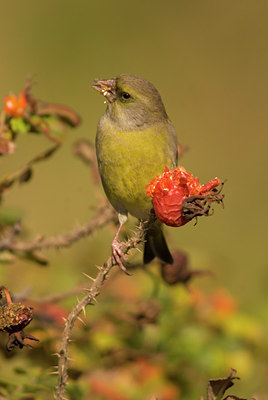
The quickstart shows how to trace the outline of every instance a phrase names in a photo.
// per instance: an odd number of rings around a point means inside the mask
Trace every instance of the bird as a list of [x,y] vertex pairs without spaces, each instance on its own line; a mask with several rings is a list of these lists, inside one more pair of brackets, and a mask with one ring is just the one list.
[[[120,74],[116,78],[106,79],[95,79],[92,88],[103,95],[107,106],[105,112],[99,119],[95,142],[99,172],[104,190],[108,199],[118,214],[119,226],[112,243],[112,252],[113,262],[119,266],[123,271],[128,273],[122,261],[126,261],[126,257],[120,249],[119,234],[123,225],[127,221],[129,213],[141,221],[147,221],[153,212],[152,199],[146,196],[146,185],[150,183],[153,178],[164,172],[165,168],[173,169],[177,167],[178,155],[178,147],[176,131],[168,116],[159,92],[152,83],[145,79],[132,74]],[[144,265],[150,262],[156,257],[164,263],[173,264],[173,259],[165,239],[160,221],[156,219],[145,232],[143,259]]]

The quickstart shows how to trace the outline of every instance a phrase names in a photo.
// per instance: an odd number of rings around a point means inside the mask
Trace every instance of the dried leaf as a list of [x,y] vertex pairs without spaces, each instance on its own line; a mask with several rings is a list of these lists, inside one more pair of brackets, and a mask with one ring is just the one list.
[[[225,392],[225,391],[234,385],[233,380],[235,379],[239,379],[241,378],[234,376],[236,375],[236,371],[235,369],[231,369],[230,375],[226,378],[210,379],[209,382],[207,390],[207,399],[210,400],[220,400],[222,399]],[[227,396],[231,399],[233,397],[231,396]]]
[[19,183],[24,183],[30,180],[32,176],[33,172],[31,168],[26,169],[21,175],[20,175],[18,179],[19,181]]
[[31,251],[33,252],[28,252],[24,254],[23,255],[24,258],[30,261],[36,262],[37,263],[42,266],[47,266],[49,262],[47,258],[42,254],[41,253],[36,251]]

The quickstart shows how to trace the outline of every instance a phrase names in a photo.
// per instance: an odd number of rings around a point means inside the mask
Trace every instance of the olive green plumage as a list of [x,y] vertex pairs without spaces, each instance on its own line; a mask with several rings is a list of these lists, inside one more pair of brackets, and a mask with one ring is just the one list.
[[[129,213],[141,220],[148,219],[152,205],[152,199],[146,196],[145,187],[154,177],[162,173],[166,165],[170,169],[174,169],[177,165],[177,138],[175,130],[167,115],[159,93],[150,82],[134,75],[123,74],[114,79],[106,80],[96,80],[93,87],[104,95],[107,100],[107,109],[99,121],[96,138],[96,151],[100,174],[105,192],[110,202],[119,214],[119,220],[121,224],[125,222]],[[144,263],[150,262],[155,256],[166,262],[171,263],[172,259],[162,232],[161,225],[158,220],[148,232],[145,239]]]

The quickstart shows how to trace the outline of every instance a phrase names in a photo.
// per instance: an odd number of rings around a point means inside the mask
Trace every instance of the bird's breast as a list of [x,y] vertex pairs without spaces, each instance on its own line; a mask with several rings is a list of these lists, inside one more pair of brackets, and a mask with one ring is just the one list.
[[176,168],[176,158],[177,146],[173,131],[171,132],[163,126],[152,127],[139,131],[129,131],[123,132],[109,127],[109,129],[99,126],[96,138],[96,147],[99,169],[104,189],[108,198],[114,207],[119,212],[127,211],[139,219],[146,219],[152,206],[151,199],[145,195],[145,191],[146,185],[156,176],[164,171],[165,166],[171,169]]

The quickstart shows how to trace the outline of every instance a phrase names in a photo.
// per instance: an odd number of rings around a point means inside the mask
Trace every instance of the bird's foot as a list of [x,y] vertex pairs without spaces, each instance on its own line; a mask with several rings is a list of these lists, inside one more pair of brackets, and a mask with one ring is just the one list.
[[127,259],[124,253],[122,252],[121,247],[121,243],[115,238],[112,243],[112,259],[113,265],[118,265],[122,271],[126,274],[130,276],[131,275],[127,270],[122,261],[127,262]]

